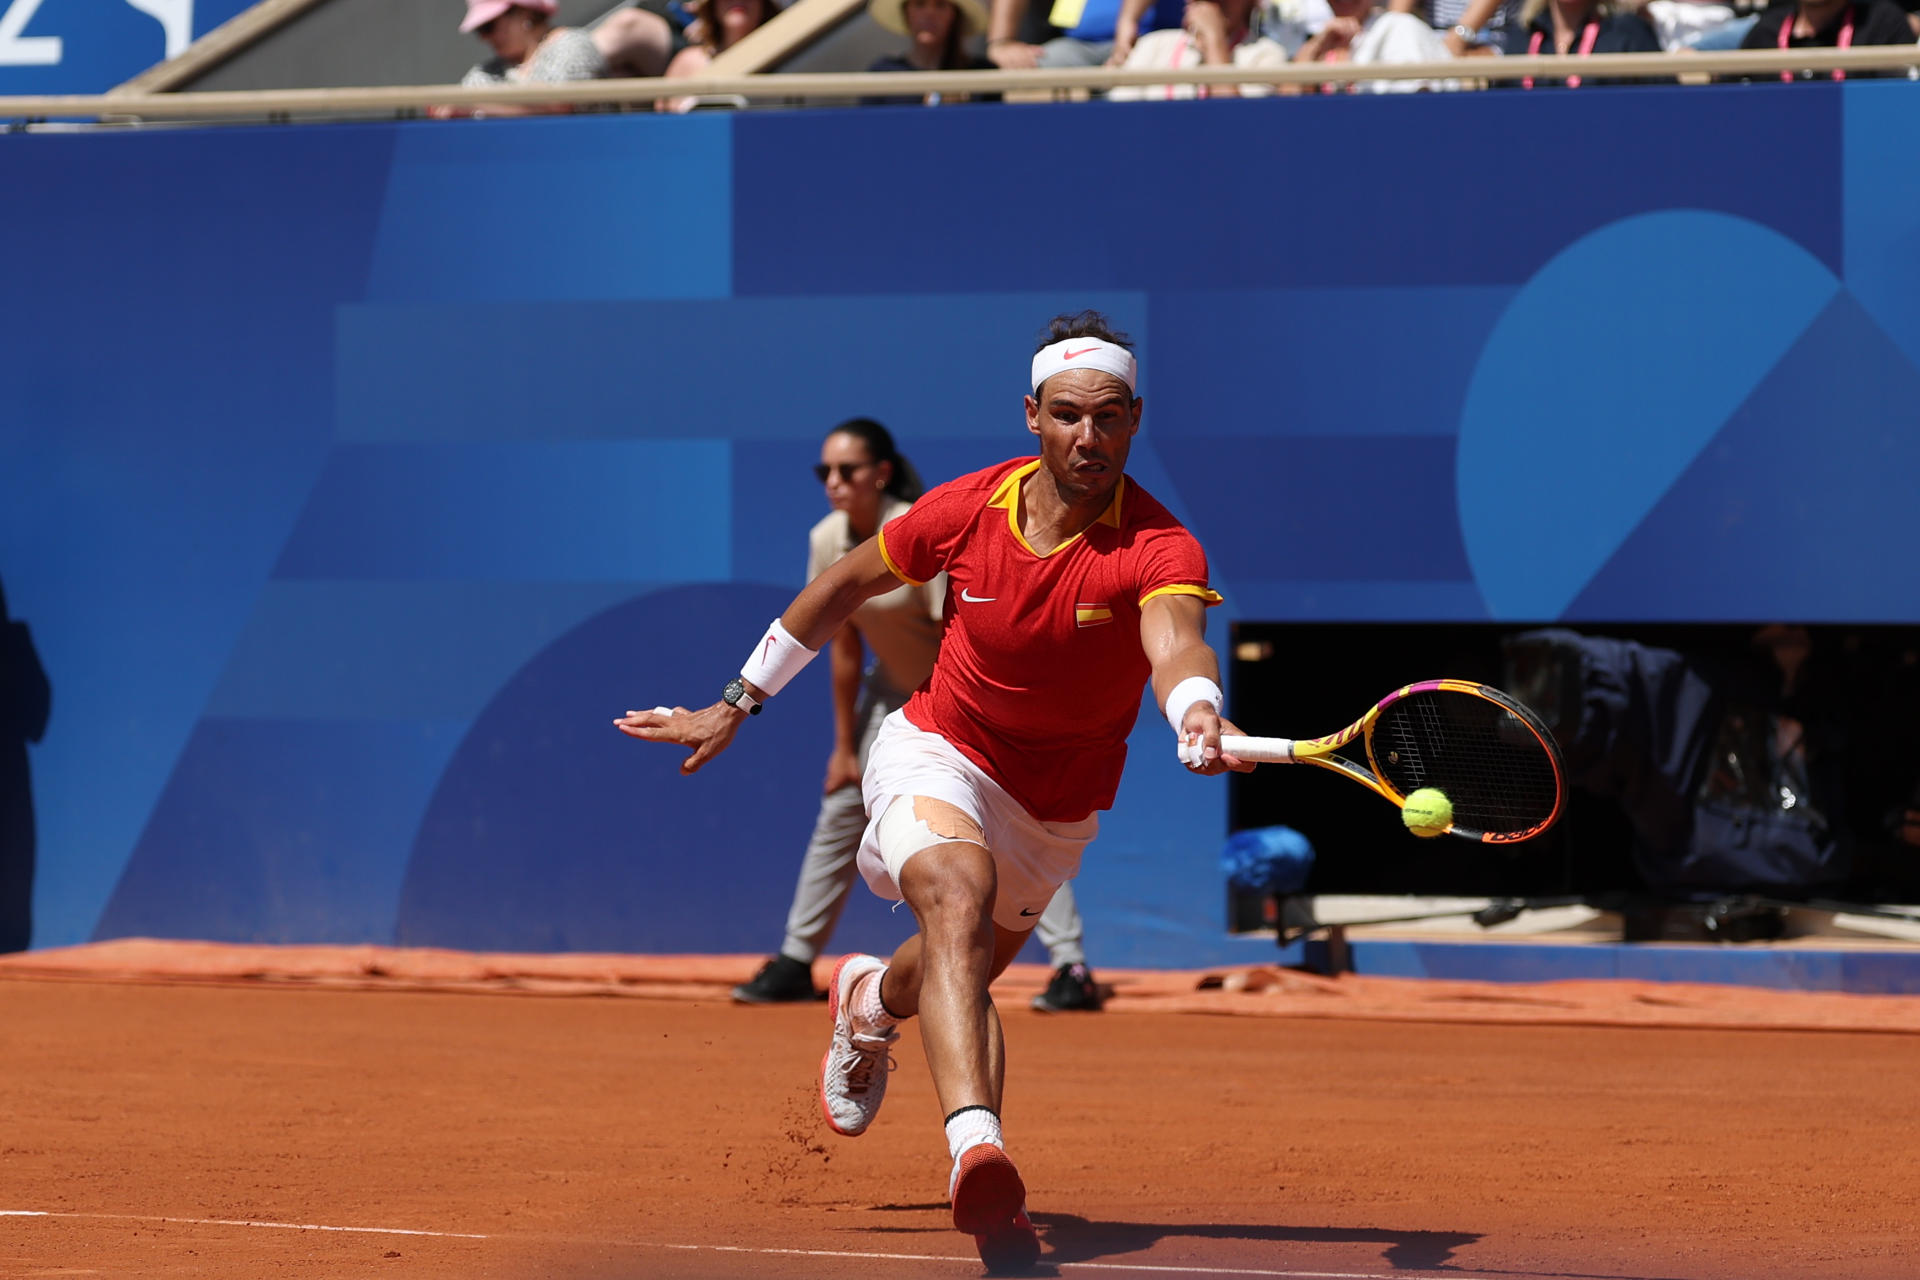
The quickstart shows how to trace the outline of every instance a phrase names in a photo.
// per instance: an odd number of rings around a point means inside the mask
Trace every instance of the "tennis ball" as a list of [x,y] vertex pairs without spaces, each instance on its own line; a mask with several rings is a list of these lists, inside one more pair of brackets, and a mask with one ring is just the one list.
[[1408,795],[1402,809],[1403,822],[1412,833],[1423,838],[1438,836],[1446,831],[1453,821],[1453,806],[1444,792],[1435,788],[1420,788]]

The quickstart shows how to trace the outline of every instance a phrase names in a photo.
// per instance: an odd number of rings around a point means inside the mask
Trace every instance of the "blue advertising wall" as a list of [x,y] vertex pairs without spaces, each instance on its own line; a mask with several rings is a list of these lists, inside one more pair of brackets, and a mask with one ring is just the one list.
[[[814,668],[702,776],[678,778],[676,754],[621,739],[608,722],[625,708],[708,701],[802,578],[805,530],[824,508],[807,468],[828,425],[853,413],[880,417],[935,479],[1029,451],[1019,409],[1033,336],[1056,311],[1098,306],[1139,339],[1147,412],[1130,471],[1200,534],[1228,603],[1212,616],[1216,647],[1232,620],[1920,620],[1920,431],[1920,88],[1886,82],[1563,94],[905,110],[16,136],[0,139],[9,267],[0,280],[0,574],[10,614],[29,623],[54,687],[51,728],[31,755],[39,831],[35,945],[128,935],[554,949],[762,952],[774,947],[825,762],[826,672]],[[1094,963],[1207,964],[1221,957],[1224,790],[1173,765],[1163,722],[1146,710],[1120,796],[1079,882]],[[906,929],[860,889],[840,941],[885,947]]]
[[183,51],[190,43],[251,6],[254,0],[0,0],[0,95],[81,94],[100,93]]

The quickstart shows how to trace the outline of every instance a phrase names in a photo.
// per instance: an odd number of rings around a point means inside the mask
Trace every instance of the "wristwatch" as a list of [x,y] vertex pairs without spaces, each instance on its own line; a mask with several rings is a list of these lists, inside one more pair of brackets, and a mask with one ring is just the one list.
[[749,693],[743,679],[736,677],[725,684],[721,697],[722,702],[753,715],[760,714],[763,704]]
[[1470,46],[1477,43],[1479,32],[1462,24],[1453,26],[1450,33],[1458,37],[1466,44]]

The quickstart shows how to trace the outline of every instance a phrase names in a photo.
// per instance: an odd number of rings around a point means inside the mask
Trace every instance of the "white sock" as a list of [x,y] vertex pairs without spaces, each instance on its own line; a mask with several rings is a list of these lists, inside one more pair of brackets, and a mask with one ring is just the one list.
[[951,1157],[957,1161],[962,1152],[985,1142],[1005,1149],[1000,1119],[993,1111],[983,1106],[973,1106],[958,1111],[947,1120],[945,1125]]
[[897,1025],[899,1020],[887,1011],[881,999],[881,980],[887,971],[885,967],[860,981],[851,994],[851,1017],[857,1031],[881,1035]]

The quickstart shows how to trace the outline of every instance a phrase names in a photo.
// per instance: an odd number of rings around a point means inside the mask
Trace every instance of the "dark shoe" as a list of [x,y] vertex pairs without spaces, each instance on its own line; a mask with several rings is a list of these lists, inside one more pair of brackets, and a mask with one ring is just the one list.
[[1103,1004],[1102,993],[1091,972],[1085,964],[1062,966],[1056,970],[1046,990],[1032,999],[1032,1007],[1041,1012],[1099,1011]]
[[811,966],[781,954],[769,959],[749,982],[733,987],[731,996],[736,1002],[754,1004],[813,1001],[820,997],[813,984]]

